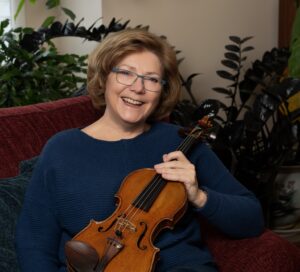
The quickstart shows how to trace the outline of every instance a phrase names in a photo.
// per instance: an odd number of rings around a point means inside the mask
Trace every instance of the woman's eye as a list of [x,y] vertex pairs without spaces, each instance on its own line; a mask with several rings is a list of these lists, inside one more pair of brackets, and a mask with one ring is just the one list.
[[152,82],[153,83],[159,83],[159,79],[152,77],[147,77],[146,79]]
[[119,70],[119,74],[120,74],[128,76],[132,76],[132,72],[124,70]]

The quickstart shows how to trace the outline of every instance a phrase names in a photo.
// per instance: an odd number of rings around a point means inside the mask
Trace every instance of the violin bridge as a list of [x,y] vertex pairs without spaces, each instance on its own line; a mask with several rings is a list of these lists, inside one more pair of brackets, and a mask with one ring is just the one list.
[[122,218],[118,218],[118,222],[117,222],[119,230],[121,227],[121,229],[125,229],[123,228],[130,230],[132,232],[136,232],[137,230],[134,224],[131,223],[128,219]]

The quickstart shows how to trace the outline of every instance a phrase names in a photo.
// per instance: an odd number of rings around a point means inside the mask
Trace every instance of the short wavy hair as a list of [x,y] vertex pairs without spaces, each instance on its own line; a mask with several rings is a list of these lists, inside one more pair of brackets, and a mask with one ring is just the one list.
[[158,120],[166,117],[172,110],[179,100],[181,91],[181,83],[177,63],[176,54],[172,46],[168,43],[166,39],[158,36],[144,29],[137,28],[135,29],[127,29],[111,34],[102,41],[89,56],[88,60],[87,89],[94,106],[98,109],[103,109],[105,106],[104,92],[108,76],[114,66],[115,66],[125,57],[133,53],[149,51],[155,54],[159,59],[161,63],[163,73],[163,77],[167,82],[167,84],[163,86],[161,97],[158,105],[155,111],[150,115],[149,119],[154,120]]

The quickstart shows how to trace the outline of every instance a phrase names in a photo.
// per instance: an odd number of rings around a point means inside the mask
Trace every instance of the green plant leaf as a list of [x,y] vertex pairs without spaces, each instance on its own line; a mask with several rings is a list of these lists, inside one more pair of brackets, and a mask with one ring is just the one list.
[[22,32],[25,34],[30,34],[34,32],[34,29],[29,27],[26,27],[22,29]]
[[241,42],[242,43],[244,43],[253,38],[253,36],[248,36],[244,38],[243,38]]
[[46,5],[48,9],[51,9],[60,5],[60,0],[47,0]]
[[6,19],[0,22],[0,35],[2,36],[6,27],[9,25],[9,19]]
[[291,37],[290,46],[292,46],[294,41],[299,38],[300,38],[300,7],[298,7],[296,13],[296,15],[294,19],[292,30]]
[[16,20],[16,19],[23,7],[25,3],[25,0],[20,0],[18,5],[17,8],[16,12],[14,16],[14,20]]
[[230,52],[226,52],[224,55],[226,59],[232,60],[238,62],[240,61],[240,59],[238,55],[234,53]]
[[219,70],[215,72],[221,77],[225,79],[232,80],[234,81],[235,80],[235,76],[228,72],[223,70]]
[[246,52],[249,51],[254,50],[254,47],[252,46],[248,46],[244,48],[243,47],[242,52]]
[[240,48],[239,47],[235,45],[229,44],[230,45],[225,45],[225,48],[229,51],[236,52],[240,52]]
[[67,16],[68,16],[74,21],[76,17],[76,15],[69,9],[62,7],[62,9]]
[[42,27],[46,28],[54,22],[55,18],[55,16],[48,16],[50,17],[46,18],[42,24]]
[[225,94],[231,96],[233,94],[231,90],[229,89],[227,89],[219,87],[215,87],[211,89],[213,89],[213,90],[219,93]]
[[293,42],[291,49],[291,54],[289,59],[288,64],[289,75],[292,77],[300,78],[300,42],[300,38],[299,38]]
[[229,39],[235,43],[237,44],[241,44],[241,40],[240,37],[236,36],[229,36]]
[[238,70],[239,66],[233,61],[229,60],[222,60],[221,63],[225,66],[232,69],[237,70]]

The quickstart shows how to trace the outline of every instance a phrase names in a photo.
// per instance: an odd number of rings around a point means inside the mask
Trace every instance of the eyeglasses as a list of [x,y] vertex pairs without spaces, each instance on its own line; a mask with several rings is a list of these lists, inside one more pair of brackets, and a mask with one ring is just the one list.
[[163,86],[167,83],[166,81],[154,76],[140,75],[132,71],[127,70],[116,67],[113,67],[112,70],[116,75],[116,79],[118,83],[128,86],[130,86],[134,84],[138,78],[141,78],[145,90],[153,92],[160,92],[162,86]]

